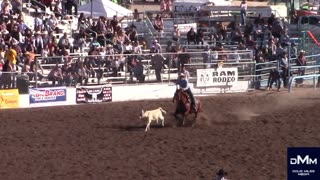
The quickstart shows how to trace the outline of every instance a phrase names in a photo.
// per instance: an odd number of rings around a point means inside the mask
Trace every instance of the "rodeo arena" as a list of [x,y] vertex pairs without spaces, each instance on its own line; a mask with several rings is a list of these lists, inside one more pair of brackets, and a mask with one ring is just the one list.
[[292,147],[315,147],[320,145],[320,123],[316,123],[320,111],[317,107],[320,102],[319,90],[320,84],[320,0],[139,0],[0,0],[0,175],[0,179],[43,179],[124,180],[128,179],[185,180],[301,180],[298,178],[311,176],[319,180],[320,171],[297,171],[288,164]]

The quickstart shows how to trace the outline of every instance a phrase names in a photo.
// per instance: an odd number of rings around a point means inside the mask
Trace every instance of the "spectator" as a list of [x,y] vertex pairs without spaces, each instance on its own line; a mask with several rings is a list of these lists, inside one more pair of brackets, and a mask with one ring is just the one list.
[[13,0],[11,1],[13,14],[21,14],[22,4],[22,0]]
[[274,68],[270,70],[268,81],[267,88],[267,90],[271,90],[272,88],[273,83],[276,83],[277,87],[277,91],[279,91],[281,86],[280,76],[280,72],[275,68]]
[[35,33],[35,37],[36,36],[34,40],[33,45],[34,46],[36,51],[35,50],[36,54],[42,54],[42,50],[44,49],[44,43],[41,35],[39,31]]
[[14,87],[13,74],[11,73],[15,72],[14,66],[11,64],[9,60],[6,60],[3,65],[2,68],[3,69],[2,72],[4,72],[0,77],[0,88],[6,89],[7,88],[12,88]]
[[289,64],[287,54],[285,51],[281,56],[280,59],[280,67],[282,71],[282,75],[284,87],[285,88],[287,87],[287,83],[288,71],[288,62]]
[[5,53],[5,59],[6,59],[9,61],[10,67],[11,65],[14,70],[17,62],[17,58],[18,56],[16,50],[13,49],[12,45],[10,45],[9,44],[8,49]]
[[182,69],[179,75],[180,78],[182,74],[183,75],[184,75],[185,80],[189,81],[190,77],[190,74],[188,70],[187,71],[185,66],[183,67],[182,68]]
[[204,31],[201,27],[197,30],[196,37],[197,44],[198,46],[201,42],[201,45],[204,45]]
[[62,84],[63,77],[61,67],[60,69],[58,62],[54,68],[53,66],[53,68],[48,75],[48,80],[51,81],[52,81],[52,85],[55,86],[57,81],[59,86],[60,85]]
[[72,15],[73,13],[72,14],[72,9],[73,7],[75,11],[74,14],[74,15],[78,15],[78,10],[77,12],[78,6],[76,2],[76,0],[66,0],[66,9],[69,15]]
[[116,15],[114,15],[113,18],[110,23],[113,28],[113,31],[116,31],[114,32],[118,31],[119,27],[119,22],[120,24],[122,20],[128,16],[125,16],[123,17],[119,20],[118,20]]
[[139,83],[143,83],[145,80],[145,76],[143,72],[144,68],[143,70],[143,66],[141,60],[142,59],[140,59],[135,66],[133,72],[134,70],[134,74]]
[[202,52],[203,61],[204,65],[205,63],[204,68],[210,68],[210,65],[205,64],[207,63],[211,63],[211,59],[210,58],[211,54],[210,47],[208,44],[205,48],[203,54]]
[[40,81],[44,78],[44,71],[41,65],[41,63],[39,60],[38,63],[37,62],[36,64],[37,60],[31,60],[31,57],[30,59],[31,61],[30,66],[30,70],[31,74],[29,75],[29,79],[32,80],[36,80],[37,77]]
[[157,53],[162,53],[162,48],[159,42],[157,42],[159,41],[155,39],[152,44],[152,47],[150,48],[154,47],[154,51],[151,51]]
[[[303,50],[301,50],[298,57],[296,61],[296,65],[299,66],[306,66],[307,64],[306,65],[305,51]],[[303,68],[299,68],[298,71],[298,76],[302,76],[305,75],[305,68],[301,67]],[[303,78],[300,78],[296,80],[297,84],[302,84],[303,82]]]
[[79,30],[84,28],[87,22],[87,20],[84,14],[85,13],[80,13],[80,15],[78,19],[78,28]]
[[187,38],[188,44],[189,46],[190,42],[193,42],[196,46],[197,43],[196,32],[195,32],[193,27],[191,27],[189,31],[187,33]]
[[156,78],[157,82],[161,82],[161,72],[163,65],[163,63],[165,59],[160,53],[157,53],[153,55],[152,54],[151,61],[152,66],[155,70]]
[[292,59],[298,58],[297,57],[298,52],[296,43],[292,42],[294,43],[291,43],[290,51],[290,55]]
[[186,52],[186,47],[183,47],[182,50],[182,52],[178,54],[178,72],[179,72],[183,69],[184,65],[190,63],[191,59],[191,58],[190,54]]
[[174,29],[172,33],[172,40],[178,42],[179,42],[181,34],[179,29],[177,25],[176,26],[175,24]]
[[58,20],[55,15],[56,14],[52,14],[51,13],[50,18],[48,22],[48,27],[47,31],[57,31],[58,29]]
[[58,47],[61,49],[65,48],[68,49],[70,48],[70,42],[68,36],[67,38],[67,33],[64,33],[62,37],[60,38],[58,43]]
[[[58,0],[55,5],[53,9],[53,13],[55,14],[55,17],[59,17],[58,18],[63,16],[64,13],[65,15],[65,3],[64,1],[66,0]],[[61,3],[61,7],[60,5]]]
[[52,6],[53,0],[42,0],[42,2],[46,7],[50,9],[51,12],[53,10]]
[[86,68],[85,68],[83,63],[81,62],[76,63],[79,65],[76,68],[75,83],[76,86],[78,82],[79,83],[81,84],[79,85],[87,85],[88,81],[88,76]]
[[99,63],[98,68],[96,71],[96,75],[99,86],[100,84],[100,82],[103,77],[103,69],[102,69],[100,64]]
[[157,15],[153,23],[154,29],[160,33],[160,36],[162,36],[162,34],[164,27],[163,20],[161,16],[161,14],[157,14]]
[[246,0],[243,0],[240,5],[240,7],[241,11],[240,9],[241,17],[241,25],[244,26],[246,25],[246,21],[247,11],[247,5]]

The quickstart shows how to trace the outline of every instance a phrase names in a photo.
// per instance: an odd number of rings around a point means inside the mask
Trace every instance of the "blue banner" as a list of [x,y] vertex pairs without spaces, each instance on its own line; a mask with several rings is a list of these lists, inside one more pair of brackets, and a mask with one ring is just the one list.
[[29,90],[29,100],[30,104],[39,103],[45,103],[58,102],[62,102],[66,101],[67,98],[65,97],[67,96],[66,87],[54,87],[50,88],[33,88]]
[[320,180],[320,166],[319,162],[320,158],[320,147],[291,147],[287,149],[287,154],[288,176],[288,180]]

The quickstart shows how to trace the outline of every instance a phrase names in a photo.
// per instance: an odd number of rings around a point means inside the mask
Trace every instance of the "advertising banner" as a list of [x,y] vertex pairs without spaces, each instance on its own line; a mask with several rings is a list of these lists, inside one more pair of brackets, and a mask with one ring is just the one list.
[[320,178],[320,163],[318,159],[320,160],[320,148],[318,147],[291,147],[287,149],[287,166],[288,180],[319,180]]
[[0,90],[0,109],[9,108],[19,108],[19,94],[18,89],[7,89],[5,90]]
[[76,88],[76,103],[91,103],[108,102],[112,101],[112,87],[110,86],[81,86]]
[[49,88],[33,88],[29,90],[29,102],[30,104],[43,103],[63,102],[66,102],[67,98],[67,91],[66,87],[51,87]]
[[197,69],[197,87],[208,87],[219,86],[232,85],[238,82],[238,69],[236,68],[218,68],[216,69]]

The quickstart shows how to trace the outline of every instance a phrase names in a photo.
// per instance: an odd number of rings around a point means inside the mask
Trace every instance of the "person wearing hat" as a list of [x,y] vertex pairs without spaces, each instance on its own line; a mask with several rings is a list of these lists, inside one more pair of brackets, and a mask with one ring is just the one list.
[[178,79],[177,83],[176,81],[176,85],[178,85],[177,90],[175,94],[176,94],[179,89],[182,90],[187,93],[190,98],[191,104],[191,111],[197,112],[197,110],[195,106],[195,99],[190,87],[187,79],[186,78],[185,74],[181,73],[180,75],[180,79]]
[[[305,51],[303,50],[302,49],[299,53],[299,55],[296,60],[296,65],[299,66],[306,66],[307,64],[306,65]],[[305,68],[299,68],[298,71],[298,76],[303,76],[305,73]],[[300,78],[296,80],[297,84],[302,84],[303,82],[303,78]]]
[[152,47],[154,47],[157,53],[162,53],[162,48],[159,42],[157,42],[159,41],[155,39],[153,42]]
[[288,60],[287,53],[284,51],[280,57],[280,67],[282,71],[282,76],[284,89],[285,88],[287,87],[287,79],[289,70],[288,69],[288,62],[289,64]]
[[217,176],[217,180],[228,180],[224,177],[227,175],[227,171],[226,173],[223,169],[221,169],[216,173],[218,177]]

